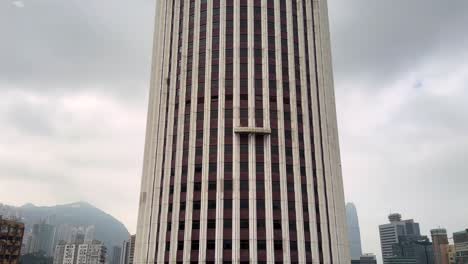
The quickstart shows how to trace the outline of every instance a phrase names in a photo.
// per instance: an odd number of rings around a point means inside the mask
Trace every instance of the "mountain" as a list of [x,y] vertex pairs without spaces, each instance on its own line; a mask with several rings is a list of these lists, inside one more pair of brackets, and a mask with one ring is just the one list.
[[45,220],[49,223],[56,226],[67,224],[73,226],[90,226],[94,225],[95,229],[95,239],[102,241],[110,249],[114,246],[121,246],[123,241],[128,239],[130,235],[127,229],[122,223],[112,216],[86,202],[78,202],[69,204],[52,206],[36,206],[29,203],[20,207],[16,207],[4,205],[0,213],[3,211],[4,214],[18,217],[26,224],[27,229],[31,228],[34,224],[39,223]]

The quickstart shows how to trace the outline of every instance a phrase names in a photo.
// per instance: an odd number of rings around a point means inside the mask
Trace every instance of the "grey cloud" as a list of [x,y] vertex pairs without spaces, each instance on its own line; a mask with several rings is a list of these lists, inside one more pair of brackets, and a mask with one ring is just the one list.
[[49,137],[54,137],[54,128],[52,124],[51,116],[52,116],[51,112],[38,105],[23,102],[22,104],[11,105],[9,110],[5,114],[8,119],[7,121],[13,127],[19,131],[27,135],[31,135]]
[[109,92],[126,96],[136,96],[140,97],[147,92],[143,87],[147,86],[150,63],[149,53],[152,45],[152,28],[153,2],[144,0],[134,1],[96,1],[88,0],[82,1],[43,0],[39,1],[25,1],[25,8],[16,8],[8,1],[0,1],[0,30],[2,37],[0,44],[0,79],[4,82],[41,91],[60,93],[81,89],[105,89]]
[[446,56],[447,51],[459,52],[465,49],[468,38],[468,31],[466,27],[468,23],[468,2],[463,0],[439,1],[415,0],[379,0],[375,1],[363,0],[329,0],[329,11],[331,19],[331,29],[333,46],[334,66],[338,84],[341,80],[354,79],[372,83],[374,89],[379,89],[382,83],[390,81],[422,64],[427,56],[433,56],[435,52],[442,52]]

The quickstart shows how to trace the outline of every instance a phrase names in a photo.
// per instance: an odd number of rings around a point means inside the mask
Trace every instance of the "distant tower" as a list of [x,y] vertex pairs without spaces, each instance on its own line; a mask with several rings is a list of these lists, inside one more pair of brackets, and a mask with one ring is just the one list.
[[347,225],[348,229],[348,235],[350,248],[350,252],[351,260],[360,260],[362,253],[361,240],[360,229],[357,211],[355,205],[352,203],[347,203],[346,206]]
[[449,264],[449,255],[448,257],[449,244],[446,229],[438,228],[440,229],[432,229],[431,232],[433,247],[434,252],[435,264]]
[[327,4],[326,0],[157,0],[156,19],[150,94],[135,257],[137,263],[177,263],[244,262],[329,263],[350,263],[336,113]]

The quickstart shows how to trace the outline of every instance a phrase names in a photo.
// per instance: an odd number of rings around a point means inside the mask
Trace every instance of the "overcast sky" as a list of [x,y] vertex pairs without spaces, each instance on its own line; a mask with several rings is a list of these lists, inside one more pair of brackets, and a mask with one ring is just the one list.
[[[135,232],[144,140],[154,13],[154,0],[24,0],[20,1],[0,0],[0,202],[15,205],[31,202],[42,206],[85,200],[112,214],[125,223],[130,232]],[[467,0],[329,0],[338,118],[346,198],[356,204],[360,220],[364,251],[379,253],[378,224],[385,223],[389,212],[401,212],[404,218],[413,218],[421,223],[422,232],[441,225],[452,232],[468,228],[468,174],[468,7]]]

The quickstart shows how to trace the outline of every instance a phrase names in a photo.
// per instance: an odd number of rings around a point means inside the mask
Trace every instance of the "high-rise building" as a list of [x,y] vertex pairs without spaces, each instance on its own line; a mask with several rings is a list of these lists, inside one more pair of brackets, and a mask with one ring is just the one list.
[[117,246],[114,246],[112,249],[111,257],[110,260],[110,264],[120,264],[120,260],[122,252],[122,248]]
[[0,215],[0,264],[15,264],[19,263],[21,252],[22,243],[25,225],[15,220],[10,220],[4,219]]
[[431,232],[433,246],[434,254],[434,263],[437,264],[449,264],[449,260],[448,251],[449,243],[446,229],[440,228],[436,229],[432,229]]
[[123,243],[121,256],[120,260],[120,264],[132,264],[134,263],[134,259],[135,245],[136,235],[132,235],[129,240],[124,241]]
[[58,242],[55,248],[53,260],[53,264],[63,264],[64,262],[65,250],[67,243],[64,241],[62,240]]
[[349,257],[332,72],[327,5],[327,0],[175,0],[157,2],[152,76],[135,258],[137,263],[190,262],[281,262],[350,263]]
[[54,264],[102,264],[106,263],[107,250],[103,243],[99,241],[95,240],[94,241],[85,243],[66,243],[63,241],[58,244],[55,249],[54,258]]
[[356,208],[353,203],[346,203],[346,209],[347,223],[349,243],[351,260],[360,260],[362,253],[361,241],[360,230],[359,222]]
[[387,263],[386,259],[390,257],[397,256],[394,250],[393,245],[398,243],[401,237],[412,237],[416,239],[420,237],[420,231],[419,224],[415,222],[411,219],[407,220],[402,220],[400,214],[397,213],[389,215],[389,219],[390,223],[381,225],[379,227],[379,232],[380,236],[381,244],[382,255],[384,263]]
[[466,229],[466,230],[454,233],[453,232],[453,237],[455,249],[455,263],[458,264],[464,264],[468,263],[468,229]]
[[38,224],[34,224],[32,228],[32,232],[29,234],[28,239],[27,253],[35,253],[42,252],[46,256],[53,256],[55,247],[55,232],[56,230],[54,226],[48,224],[44,221]]

